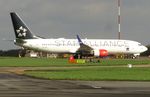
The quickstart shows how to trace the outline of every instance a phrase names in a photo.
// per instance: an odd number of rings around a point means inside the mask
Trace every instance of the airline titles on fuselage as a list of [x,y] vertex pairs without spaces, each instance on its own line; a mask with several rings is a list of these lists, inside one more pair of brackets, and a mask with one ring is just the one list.
[[[101,46],[106,47],[129,47],[128,43],[126,41],[114,40],[115,41],[111,40],[102,40],[104,41],[95,40],[89,41],[91,40],[83,40],[83,43],[92,47],[97,47]],[[70,39],[66,40],[56,40],[52,43],[45,44],[47,43],[41,45],[44,46],[77,46],[80,44],[78,42],[74,40],[68,40]]]

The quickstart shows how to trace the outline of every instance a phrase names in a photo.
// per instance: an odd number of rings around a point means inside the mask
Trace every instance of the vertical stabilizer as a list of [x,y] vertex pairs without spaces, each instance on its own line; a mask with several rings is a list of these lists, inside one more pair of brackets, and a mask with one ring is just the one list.
[[12,21],[12,23],[13,25],[16,38],[17,39],[34,39],[35,37],[26,25],[23,21],[15,12],[11,12],[10,14]]

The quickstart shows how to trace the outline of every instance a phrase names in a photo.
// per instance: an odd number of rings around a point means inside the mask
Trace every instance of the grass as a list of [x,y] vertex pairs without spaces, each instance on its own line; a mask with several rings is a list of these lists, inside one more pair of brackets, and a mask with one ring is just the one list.
[[111,80],[120,81],[124,80],[133,81],[150,81],[150,68],[131,68],[131,69],[123,67],[121,68],[106,68],[100,67],[98,68],[93,68],[83,69],[85,68],[80,69],[64,70],[66,69],[62,70],[58,70],[44,71],[29,71],[25,72],[26,75],[34,77],[41,78],[57,80]]
[[[44,71],[25,71],[25,75],[41,78],[51,79],[76,80],[131,80],[150,81],[150,68],[135,68],[135,67],[130,69],[126,67],[115,67],[116,66],[127,66],[127,64],[131,64],[136,65],[142,64],[147,65],[145,64],[150,64],[150,59],[108,59],[101,59],[101,62],[99,63],[92,63],[78,64],[74,64],[68,63],[68,59],[58,59],[40,58],[26,58],[8,57],[0,57],[0,67],[56,67],[58,68],[48,69]],[[77,68],[73,68],[74,67],[79,67]],[[67,67],[71,67],[71,68],[67,68]],[[113,66],[115,66],[114,67],[110,67]],[[108,67],[103,67],[106,66]]]
[[5,66],[20,67],[38,67],[53,66],[57,66],[58,65],[67,63],[67,60],[61,59],[54,59],[40,58],[23,58],[9,57],[10,58],[6,57],[7,58],[3,57],[5,58],[0,58],[0,66],[3,67],[4,66],[5,68]]
[[57,67],[56,66],[60,67],[65,66],[116,66],[121,65],[132,64],[136,65],[141,64],[150,64],[150,60],[148,59],[133,59],[135,60],[131,59],[101,59],[101,62],[99,63],[92,63],[78,64],[74,64],[68,63],[68,59],[57,59],[41,58],[25,58],[9,57],[0,57],[0,67],[46,67],[53,66]]

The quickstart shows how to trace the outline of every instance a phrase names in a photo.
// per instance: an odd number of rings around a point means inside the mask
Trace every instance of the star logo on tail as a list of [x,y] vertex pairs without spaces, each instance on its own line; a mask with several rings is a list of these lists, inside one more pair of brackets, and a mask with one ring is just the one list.
[[18,37],[26,37],[26,36],[27,32],[26,34],[27,29],[26,29],[21,26],[18,30],[16,30]]

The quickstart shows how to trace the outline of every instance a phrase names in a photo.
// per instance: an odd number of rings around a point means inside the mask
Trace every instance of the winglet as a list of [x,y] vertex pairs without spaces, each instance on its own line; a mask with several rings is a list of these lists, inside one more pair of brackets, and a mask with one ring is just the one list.
[[77,38],[80,45],[83,44],[83,43],[80,38],[78,34],[77,37]]

